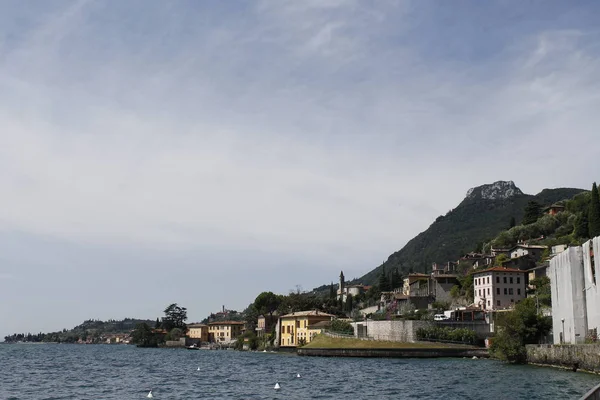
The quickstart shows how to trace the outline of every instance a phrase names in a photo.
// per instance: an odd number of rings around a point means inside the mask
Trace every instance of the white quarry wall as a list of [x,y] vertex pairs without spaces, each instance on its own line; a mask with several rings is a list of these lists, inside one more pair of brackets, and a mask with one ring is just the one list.
[[[550,262],[549,275],[551,282],[551,289],[554,343],[559,345],[561,333],[563,333],[565,343],[580,343],[584,341],[587,332],[586,303],[584,288],[584,273],[581,247],[572,247],[552,258]],[[562,321],[564,318],[564,326]]]
[[[585,289],[585,293],[588,330],[596,328],[598,333],[600,333],[600,257],[600,237],[597,237],[583,244],[582,249]],[[595,255],[593,263],[591,258],[590,251]]]

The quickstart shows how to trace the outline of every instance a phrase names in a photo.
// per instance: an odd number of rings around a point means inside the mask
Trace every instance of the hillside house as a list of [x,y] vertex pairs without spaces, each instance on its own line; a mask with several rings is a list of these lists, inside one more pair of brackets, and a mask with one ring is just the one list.
[[522,270],[499,267],[494,267],[474,273],[474,303],[484,310],[496,310],[514,308],[515,304],[526,297],[526,283],[527,272]]
[[276,323],[279,315],[275,312],[272,316],[268,315],[264,316],[265,315],[259,315],[257,322],[256,333],[258,337],[262,337],[266,334],[270,334],[272,332],[273,328]]
[[[428,286],[429,286],[428,281],[430,276],[428,274],[414,273],[410,273],[403,281],[402,294],[406,296],[417,295],[417,296],[424,295],[428,295],[429,291]],[[422,294],[424,289],[426,294]]]
[[547,246],[540,245],[518,244],[510,249],[510,258],[516,258],[524,256],[530,256],[535,262],[540,261],[543,253],[547,248]]
[[339,300],[341,299],[344,303],[347,299],[348,295],[355,297],[361,294],[366,292],[370,286],[366,286],[361,284],[351,285],[347,285],[345,281],[344,275],[342,270],[339,278],[339,283],[337,291],[337,299]]
[[563,205],[558,204],[554,204],[550,206],[543,209],[543,213],[546,214],[554,216],[555,215],[565,210],[565,206]]

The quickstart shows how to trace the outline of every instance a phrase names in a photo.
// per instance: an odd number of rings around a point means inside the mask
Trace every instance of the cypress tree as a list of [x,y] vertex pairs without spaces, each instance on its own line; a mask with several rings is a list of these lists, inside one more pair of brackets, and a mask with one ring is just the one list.
[[583,211],[580,216],[578,216],[575,222],[574,233],[575,238],[587,238],[589,234],[589,229],[587,211]]
[[381,273],[379,277],[379,289],[381,292],[390,291],[390,283],[388,279],[385,271],[385,267],[382,267],[382,269]]
[[330,286],[330,290],[329,297],[332,299],[336,297],[336,293],[335,293],[333,281]]
[[345,311],[347,312],[351,312],[353,308],[353,296],[350,294],[348,294],[346,300],[345,307]]
[[516,225],[516,221],[514,216],[512,216],[509,223],[509,229],[515,227]]
[[589,237],[593,238],[600,235],[600,198],[597,187],[596,183],[594,181],[592,189],[591,198],[588,214]]
[[525,209],[525,214],[522,221],[523,225],[531,224],[536,222],[541,215],[541,206],[537,201],[531,200],[533,201],[529,201]]

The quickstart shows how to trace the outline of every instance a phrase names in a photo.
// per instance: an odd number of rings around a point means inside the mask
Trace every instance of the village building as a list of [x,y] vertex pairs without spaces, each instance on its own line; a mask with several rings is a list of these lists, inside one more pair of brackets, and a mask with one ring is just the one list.
[[592,340],[597,340],[597,336],[600,329],[600,290],[598,286],[600,261],[595,255],[600,252],[600,237],[595,237],[582,245],[568,248],[551,259],[548,273],[551,283],[552,312],[554,344],[567,343],[571,344],[584,343],[587,336]]
[[544,252],[548,247],[541,245],[518,244],[510,249],[510,258],[512,259],[521,257],[525,256],[529,256],[534,262],[540,261]]
[[330,323],[334,316],[317,310],[312,311],[306,311],[296,312],[281,316],[279,319],[279,343],[280,347],[296,347],[305,344],[310,343],[315,336],[323,331],[326,324],[321,324],[321,322],[326,322]]
[[499,267],[494,267],[481,271],[477,272],[473,274],[474,293],[474,303],[484,310],[499,310],[513,308],[515,304],[526,297],[526,278],[527,272],[522,270]]
[[346,302],[348,295],[355,297],[361,294],[366,292],[370,286],[366,286],[361,284],[349,285],[346,284],[344,275],[342,270],[339,279],[339,283],[337,291],[337,299]]
[[219,321],[217,322],[212,322],[208,324],[208,336],[210,342],[227,343],[236,340],[242,333],[244,325],[244,322],[238,321]]
[[209,342],[209,329],[208,325],[204,324],[196,323],[188,324],[187,327],[188,328],[187,335],[188,338],[193,339],[198,342]]
[[546,214],[554,216],[555,215],[565,210],[565,206],[560,204],[554,204],[552,205],[547,207],[543,209],[543,213]]
[[272,315],[260,315],[257,320],[256,334],[258,337],[262,337],[266,335],[271,333],[276,323],[278,318],[278,314],[276,312]]

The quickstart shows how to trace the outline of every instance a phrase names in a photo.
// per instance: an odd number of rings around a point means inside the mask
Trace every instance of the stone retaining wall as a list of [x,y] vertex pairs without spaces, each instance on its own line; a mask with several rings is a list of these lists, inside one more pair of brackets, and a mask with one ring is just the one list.
[[487,350],[483,349],[447,348],[434,349],[428,348],[385,349],[340,349],[318,348],[299,348],[297,351],[298,355],[303,356],[340,357],[352,357],[407,358],[420,358],[463,357],[471,358],[475,356],[479,358],[487,358],[489,355]]
[[571,369],[580,369],[596,373],[600,373],[600,344],[582,344],[580,345],[527,345],[527,361],[530,363],[547,365],[563,367]]

